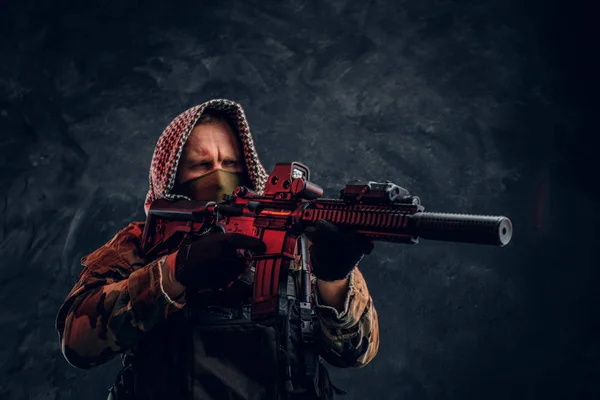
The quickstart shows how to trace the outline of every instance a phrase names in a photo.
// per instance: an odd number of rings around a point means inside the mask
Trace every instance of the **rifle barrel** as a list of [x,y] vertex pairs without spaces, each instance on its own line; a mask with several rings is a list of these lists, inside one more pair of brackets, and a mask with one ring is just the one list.
[[422,212],[413,214],[411,217],[414,234],[425,239],[447,241],[504,246],[511,240],[512,234],[512,223],[507,217],[501,216],[493,216],[461,214],[426,212]]

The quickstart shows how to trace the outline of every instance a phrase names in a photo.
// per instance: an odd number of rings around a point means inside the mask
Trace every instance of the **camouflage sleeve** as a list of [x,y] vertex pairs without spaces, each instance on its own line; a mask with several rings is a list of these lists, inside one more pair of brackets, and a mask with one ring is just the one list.
[[344,304],[344,308],[341,312],[334,308],[322,304],[316,284],[316,278],[313,277],[313,298],[316,312],[319,317],[320,329],[321,356],[333,366],[347,368],[357,368],[362,367],[369,363],[376,355],[379,347],[379,335],[378,316],[364,278],[359,269],[355,268],[350,276],[348,292]]
[[139,225],[131,224],[102,247],[82,259],[83,268],[78,280],[58,312],[56,323],[62,351],[68,362],[78,368],[90,368],[104,363],[120,353],[132,347],[144,334],[170,314],[182,308],[185,303],[173,301],[165,292],[163,285],[163,275],[168,269],[166,256],[145,264],[140,255],[139,238],[142,232]]

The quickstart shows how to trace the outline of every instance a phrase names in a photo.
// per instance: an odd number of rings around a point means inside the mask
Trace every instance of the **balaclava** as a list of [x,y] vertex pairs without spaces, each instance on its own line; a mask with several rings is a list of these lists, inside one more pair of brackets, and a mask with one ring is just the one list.
[[173,187],[173,194],[181,194],[197,200],[212,201],[220,202],[224,194],[232,194],[236,187],[242,185],[248,185],[248,183],[243,183],[245,172],[233,172],[218,168],[202,176],[194,178]]
[[178,116],[168,125],[158,140],[152,160],[149,177],[149,188],[144,207],[147,215],[150,204],[157,199],[190,199],[187,195],[173,193],[178,167],[183,148],[194,127],[204,111],[209,109],[221,112],[234,128],[234,132],[238,135],[241,145],[250,188],[260,194],[263,192],[268,175],[260,161],[257,154],[243,108],[238,104],[232,101],[223,99],[214,99],[189,109]]

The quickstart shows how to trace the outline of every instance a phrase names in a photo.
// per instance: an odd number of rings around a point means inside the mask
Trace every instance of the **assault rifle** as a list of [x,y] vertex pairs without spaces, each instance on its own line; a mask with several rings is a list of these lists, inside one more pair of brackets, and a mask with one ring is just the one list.
[[251,319],[260,323],[274,322],[288,309],[288,275],[292,271],[296,247],[299,243],[302,256],[302,269],[298,271],[301,288],[299,295],[303,334],[310,335],[310,270],[303,230],[321,218],[327,219],[336,225],[359,232],[372,240],[416,245],[420,238],[445,241],[504,246],[510,241],[512,234],[512,222],[504,216],[473,215],[425,212],[419,197],[410,195],[407,190],[389,181],[347,185],[341,190],[339,199],[322,198],[323,189],[311,181],[309,167],[297,162],[276,164],[261,195],[244,186],[238,186],[231,195],[224,195],[222,201],[157,200],[150,206],[143,234],[143,252],[156,257],[166,254],[185,240],[214,230],[249,235],[262,239],[268,247],[264,254],[248,256],[254,260],[253,302],[251,309]]

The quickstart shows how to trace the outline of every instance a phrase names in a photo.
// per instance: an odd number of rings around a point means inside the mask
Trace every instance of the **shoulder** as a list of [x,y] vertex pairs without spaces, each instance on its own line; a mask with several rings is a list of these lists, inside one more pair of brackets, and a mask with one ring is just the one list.
[[127,226],[119,231],[115,235],[106,245],[110,247],[117,248],[124,243],[141,242],[145,222],[132,222]]
[[98,261],[103,260],[104,265],[109,258],[112,264],[122,264],[135,268],[144,264],[143,254],[141,248],[142,235],[145,223],[143,222],[133,222],[115,234],[114,237],[105,244],[87,256],[82,258],[81,263],[90,267]]
[[108,247],[112,249],[130,266],[136,266],[136,264],[144,264],[142,248],[142,236],[145,223],[143,222],[132,222],[127,226],[116,234],[106,245]]

